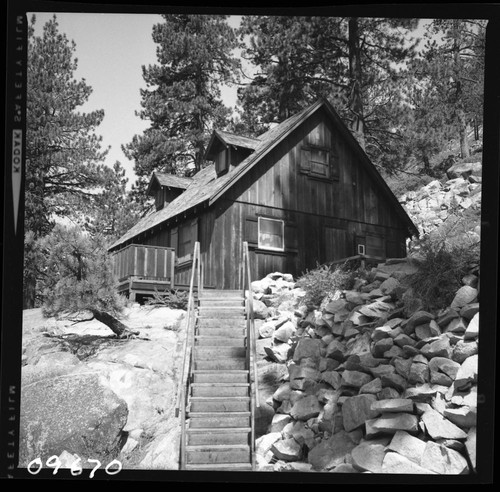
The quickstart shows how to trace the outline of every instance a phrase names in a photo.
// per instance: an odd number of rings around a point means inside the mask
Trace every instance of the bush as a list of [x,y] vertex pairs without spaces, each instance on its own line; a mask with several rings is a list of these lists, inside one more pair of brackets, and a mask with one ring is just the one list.
[[153,298],[149,298],[146,302],[146,304],[151,305],[168,307],[172,309],[178,309],[187,310],[188,303],[189,297],[189,293],[186,291],[174,290],[176,291],[166,291],[161,293],[157,291],[153,294]]
[[336,290],[347,289],[351,288],[353,281],[353,272],[348,269],[344,264],[333,268],[327,265],[318,265],[314,270],[308,270],[296,281],[296,287],[303,289],[306,293],[302,301],[307,305],[312,304],[318,307],[326,296],[333,296]]
[[430,310],[444,308],[451,303],[457,291],[462,285],[461,279],[468,273],[472,265],[477,264],[479,260],[479,243],[473,246],[469,245],[449,244],[444,241],[427,238],[420,244],[418,257],[411,260],[418,268],[417,272],[407,277],[404,282],[411,288],[414,295],[403,299],[408,310],[413,310],[410,304],[421,301],[425,309]]

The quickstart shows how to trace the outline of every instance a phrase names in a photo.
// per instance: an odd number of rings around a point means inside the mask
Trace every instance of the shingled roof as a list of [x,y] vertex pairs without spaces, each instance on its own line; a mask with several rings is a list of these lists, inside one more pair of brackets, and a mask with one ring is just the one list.
[[146,192],[149,196],[151,193],[151,191],[154,184],[157,183],[161,186],[165,186],[178,189],[184,190],[188,188],[192,181],[192,177],[185,177],[177,176],[172,174],[164,173],[154,172],[152,176]]
[[318,109],[324,106],[338,125],[341,131],[360,156],[368,171],[389,195],[395,206],[396,210],[414,233],[418,234],[418,230],[408,216],[401,205],[350,132],[345,126],[329,103],[323,99],[319,99],[317,102],[262,134],[258,139],[251,139],[256,141],[254,151],[237,166],[231,169],[224,175],[217,177],[214,164],[205,167],[192,178],[186,190],[166,207],[143,218],[112,245],[108,249],[113,250],[144,232],[153,228],[165,222],[206,202],[210,205],[216,201],[222,194],[247,172],[265,155],[278,144],[295,128]]

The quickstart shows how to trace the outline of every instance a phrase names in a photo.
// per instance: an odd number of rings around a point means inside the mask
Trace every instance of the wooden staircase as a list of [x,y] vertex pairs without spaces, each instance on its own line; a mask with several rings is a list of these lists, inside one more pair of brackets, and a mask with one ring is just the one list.
[[247,348],[245,309],[242,291],[218,291],[210,290],[202,293],[199,297],[198,314],[194,332],[194,340],[187,405],[186,424],[185,470],[252,470],[252,433],[251,398]]
[[[180,470],[255,470],[255,441],[254,408],[259,405],[256,358],[256,347],[252,297],[249,293],[251,284],[248,244],[243,242],[243,277],[246,290],[203,290],[203,266],[201,262],[200,245],[197,241],[194,248],[187,315],[187,322],[182,373],[177,396],[176,415],[181,417]],[[196,301],[194,293],[195,279],[198,287]]]

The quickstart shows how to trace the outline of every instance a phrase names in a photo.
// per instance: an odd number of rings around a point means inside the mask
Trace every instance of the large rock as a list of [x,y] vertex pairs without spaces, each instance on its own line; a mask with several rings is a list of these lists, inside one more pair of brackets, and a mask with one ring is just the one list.
[[472,303],[476,300],[478,292],[477,289],[467,285],[463,285],[457,292],[450,306],[453,309],[459,310],[468,304]]
[[413,412],[414,402],[409,399],[387,399],[373,402],[371,409],[378,412],[379,414],[383,413],[404,412]]
[[445,446],[436,443],[432,441],[427,441],[420,465],[425,468],[439,474],[445,474],[458,475],[467,473],[469,471],[466,459],[458,452]]
[[342,416],[344,429],[349,432],[361,426],[368,420],[377,416],[377,412],[372,410],[371,407],[372,403],[376,400],[376,396],[371,394],[356,395],[358,396],[349,397],[345,400],[342,406]]
[[346,431],[342,430],[332,435],[329,439],[323,439],[318,445],[311,449],[308,455],[308,461],[316,471],[329,470],[343,463],[346,455],[348,455],[356,445],[350,436]]
[[397,431],[394,435],[390,443],[387,447],[387,450],[396,452],[419,465],[427,444],[422,440],[404,431]]
[[444,417],[440,413],[433,409],[429,409],[420,417],[425,426],[425,428],[430,437],[435,440],[440,439],[466,439],[467,435],[464,431]]
[[25,465],[35,457],[39,457],[44,461],[52,455],[59,455],[64,451],[84,457],[90,457],[107,463],[118,455],[120,446],[121,433],[127,421],[128,410],[125,402],[100,383],[97,374],[73,374],[69,377],[62,377],[36,382],[22,389],[20,423],[20,464]]
[[352,465],[357,469],[361,471],[367,471],[373,473],[381,473],[383,460],[385,456],[385,445],[381,443],[368,441],[364,441],[357,446],[351,451],[352,461]]
[[404,456],[394,452],[387,452],[384,458],[382,465],[382,473],[395,474],[435,474],[435,472],[422,467],[417,464]]
[[310,395],[300,399],[295,403],[291,409],[290,414],[294,419],[298,420],[305,421],[311,418],[318,416],[321,410],[321,406],[319,403],[317,398],[313,395]]
[[479,333],[479,312],[477,312],[472,318],[470,321],[464,334],[464,340],[476,339],[478,337]]
[[341,384],[344,386],[350,386],[360,388],[364,385],[368,383],[372,380],[372,377],[364,372],[344,370],[342,373],[342,377]]
[[288,461],[296,461],[300,459],[301,455],[301,446],[292,438],[288,438],[290,439],[279,440],[272,444],[271,450],[276,457],[281,460]]
[[466,359],[461,365],[457,372],[454,383],[456,389],[461,390],[467,388],[471,384],[477,382],[478,366],[478,356],[479,355],[475,354]]
[[402,412],[400,413],[385,413],[377,418],[368,420],[366,423],[366,438],[374,437],[380,434],[394,434],[398,431],[405,431],[414,434],[418,433],[418,418],[412,414]]
[[405,334],[410,335],[414,333],[416,326],[429,322],[434,319],[434,315],[426,311],[418,311],[413,313],[406,323],[403,328]]
[[390,311],[394,309],[394,304],[380,300],[378,300],[372,303],[362,306],[359,310],[360,313],[370,318],[380,318],[387,315]]
[[293,362],[299,362],[304,358],[310,358],[315,359],[319,361],[321,355],[321,351],[322,343],[320,339],[307,338],[303,338],[299,340],[299,341],[295,349],[293,357]]
[[257,319],[266,319],[269,315],[269,310],[265,303],[259,300],[254,299],[253,302],[253,308],[254,318]]

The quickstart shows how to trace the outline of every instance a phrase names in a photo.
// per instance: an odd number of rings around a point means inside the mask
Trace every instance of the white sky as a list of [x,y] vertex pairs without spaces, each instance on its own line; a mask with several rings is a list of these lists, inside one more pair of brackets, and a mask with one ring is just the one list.
[[[121,162],[127,173],[129,188],[136,178],[133,169],[133,163],[126,158],[121,149],[121,145],[129,143],[135,134],[141,134],[149,126],[149,122],[141,120],[134,112],[140,110],[140,88],[145,88],[145,83],[142,77],[142,66],[156,63],[156,45],[152,39],[152,25],[164,21],[160,15],[146,14],[80,13],[56,13],[60,32],[65,33],[68,39],[75,41],[78,67],[74,77],[79,80],[83,78],[94,89],[88,102],[77,110],[85,112],[103,108],[106,116],[96,132],[103,137],[103,148],[111,147],[105,162],[111,167],[117,159]],[[44,12],[37,12],[35,30],[36,35],[40,35],[44,24],[52,17],[54,13]],[[236,102],[236,87],[229,87],[222,90],[223,100],[227,106],[234,107]],[[241,16],[230,16],[230,24],[235,27],[239,24]],[[249,73],[248,64],[244,70]]]
[[[121,149],[121,145],[130,142],[134,134],[140,134],[149,126],[149,122],[141,120],[135,113],[140,107],[141,98],[139,89],[146,87],[142,75],[142,66],[156,63],[156,45],[152,39],[152,27],[163,20],[160,15],[144,14],[56,13],[60,33],[65,33],[69,40],[74,40],[76,44],[75,56],[78,60],[78,67],[74,77],[79,80],[83,78],[94,89],[87,103],[77,110],[85,112],[104,108],[105,116],[96,133],[103,136],[103,148],[111,146],[106,159],[107,165],[112,166],[116,160],[120,161],[126,170],[130,186],[136,179],[133,169],[133,163],[126,158]],[[36,16],[35,35],[40,35],[44,24],[52,17],[54,13],[38,12]],[[236,87],[223,90],[223,98],[227,106],[234,106],[236,99]],[[234,16],[232,24],[238,23],[238,18]]]

